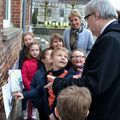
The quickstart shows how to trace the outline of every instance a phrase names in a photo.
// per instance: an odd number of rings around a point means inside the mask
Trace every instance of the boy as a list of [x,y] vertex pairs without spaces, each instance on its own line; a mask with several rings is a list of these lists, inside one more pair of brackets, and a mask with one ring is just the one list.
[[46,73],[48,74],[42,74],[39,76],[39,80],[37,81],[40,81],[38,86],[30,91],[28,92],[22,93],[24,94],[20,93],[14,94],[16,95],[18,99],[22,99],[24,98],[29,99],[33,99],[37,97],[39,97],[41,100],[43,97],[43,102],[45,102],[41,105],[44,105],[40,108],[42,109],[44,108],[48,109],[45,111],[49,111],[48,115],[50,115],[53,111],[56,104],[55,103],[55,96],[52,90],[53,89],[48,89],[48,90],[44,88],[44,87],[46,84],[52,80],[48,79],[47,80],[47,75],[52,75],[60,78],[64,78],[67,77],[68,72],[63,68],[67,65],[68,61],[68,57],[69,53],[67,49],[63,47],[62,48],[58,48],[54,49],[53,50],[51,54],[51,61],[53,65],[52,67],[53,69],[48,72]]
[[92,101],[90,92],[87,88],[83,87],[71,86],[66,88],[61,91],[57,98],[57,104],[55,109],[55,113],[56,115],[59,119],[60,120],[84,120],[86,117],[88,115],[91,102]]

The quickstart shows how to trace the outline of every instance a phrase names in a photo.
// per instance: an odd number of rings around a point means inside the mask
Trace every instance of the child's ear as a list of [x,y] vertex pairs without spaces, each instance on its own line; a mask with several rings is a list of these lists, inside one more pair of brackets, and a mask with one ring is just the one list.
[[55,108],[55,114],[57,118],[61,117],[59,115],[59,113],[56,107]]

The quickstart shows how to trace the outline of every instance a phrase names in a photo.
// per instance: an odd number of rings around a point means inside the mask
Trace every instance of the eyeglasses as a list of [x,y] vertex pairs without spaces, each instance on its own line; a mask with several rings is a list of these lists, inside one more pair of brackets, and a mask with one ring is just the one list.
[[95,13],[91,13],[84,17],[85,20],[87,21],[90,16],[94,14]]
[[70,58],[74,59],[83,58],[85,58],[85,56],[80,55],[78,56],[73,56]]

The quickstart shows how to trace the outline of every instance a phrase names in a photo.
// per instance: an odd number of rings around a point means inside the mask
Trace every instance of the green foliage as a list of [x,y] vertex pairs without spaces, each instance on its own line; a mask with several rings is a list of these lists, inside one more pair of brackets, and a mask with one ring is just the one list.
[[32,23],[35,27],[37,23],[37,13],[35,11],[32,16]]

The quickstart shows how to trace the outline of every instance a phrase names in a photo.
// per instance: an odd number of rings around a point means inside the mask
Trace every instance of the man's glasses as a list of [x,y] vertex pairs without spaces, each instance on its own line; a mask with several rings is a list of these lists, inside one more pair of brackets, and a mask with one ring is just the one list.
[[87,21],[90,16],[94,14],[95,13],[91,13],[84,17],[85,20]]

